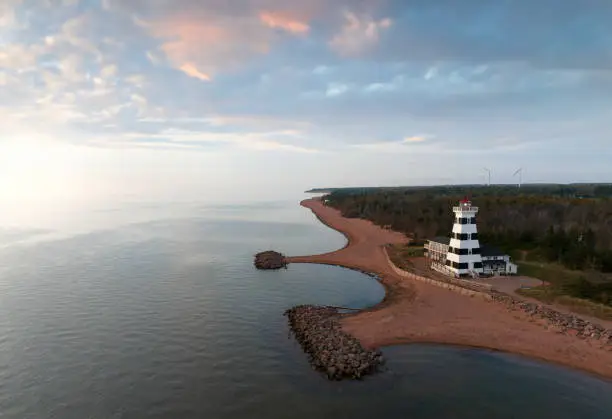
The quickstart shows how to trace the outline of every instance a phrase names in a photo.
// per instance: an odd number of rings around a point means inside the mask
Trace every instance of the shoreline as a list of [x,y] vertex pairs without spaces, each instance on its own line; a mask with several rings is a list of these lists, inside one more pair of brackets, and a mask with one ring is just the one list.
[[337,266],[362,272],[377,278],[385,290],[385,297],[377,304],[354,313],[344,314],[341,322],[342,330],[358,339],[365,348],[373,348],[404,344],[438,344],[483,349],[520,355],[533,359],[574,368],[608,379],[612,378],[612,348],[598,346],[589,341],[562,333],[523,312],[513,311],[496,302],[463,295],[418,281],[400,277],[394,270],[384,251],[384,244],[406,243],[407,239],[403,234],[381,228],[366,220],[343,218],[338,210],[325,206],[317,197],[301,201],[301,206],[311,210],[320,222],[344,235],[348,241],[344,247],[334,251],[316,255],[287,257],[287,263],[311,263]]

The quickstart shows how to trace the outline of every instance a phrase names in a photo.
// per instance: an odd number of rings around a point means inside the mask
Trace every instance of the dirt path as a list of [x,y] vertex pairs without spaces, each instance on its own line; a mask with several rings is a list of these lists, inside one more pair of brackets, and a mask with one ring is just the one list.
[[418,342],[454,344],[492,349],[511,352],[570,366],[604,376],[612,378],[612,352],[604,350],[585,340],[548,330],[545,325],[534,321],[522,312],[511,312],[503,305],[477,298],[473,298],[417,281],[401,278],[393,271],[383,250],[385,244],[406,242],[403,234],[383,229],[366,220],[345,218],[335,209],[325,206],[317,198],[302,201],[302,206],[310,209],[323,223],[345,235],[348,240],[347,246],[339,250],[319,255],[290,257],[288,263],[315,263],[341,266],[376,273],[387,290],[386,298],[377,306],[347,317],[342,321],[345,331],[354,335],[366,346],[375,347],[393,344]]

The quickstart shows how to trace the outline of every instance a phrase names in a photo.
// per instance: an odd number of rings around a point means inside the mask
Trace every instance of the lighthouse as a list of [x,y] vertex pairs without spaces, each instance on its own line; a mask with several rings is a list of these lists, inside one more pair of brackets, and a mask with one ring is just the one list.
[[446,268],[457,277],[476,277],[483,273],[483,267],[480,244],[479,243],[476,222],[476,215],[478,212],[478,207],[472,206],[471,201],[466,198],[459,202],[459,206],[453,207],[455,218],[446,259]]

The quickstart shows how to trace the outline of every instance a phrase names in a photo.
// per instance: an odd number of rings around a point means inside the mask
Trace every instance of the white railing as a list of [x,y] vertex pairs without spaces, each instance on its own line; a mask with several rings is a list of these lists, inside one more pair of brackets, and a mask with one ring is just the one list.
[[397,267],[390,259],[386,248],[383,248],[387,260],[394,272],[401,277],[408,278],[431,284],[435,286],[444,288],[458,292],[462,294],[471,296],[478,295],[488,300],[492,298],[490,293],[493,287],[491,285],[449,277],[444,280],[435,279],[415,274],[404,270]]
[[449,246],[436,243],[434,244],[427,243],[424,245],[424,249],[442,253],[446,253],[448,252],[448,248]]
[[461,212],[459,211],[467,212],[472,211],[477,212],[479,211],[479,207],[471,206],[455,206],[457,207],[453,207],[453,212]]
[[436,263],[432,263],[431,266],[432,269],[438,272],[451,277],[457,278],[457,276],[456,272],[449,268],[445,265],[438,264]]

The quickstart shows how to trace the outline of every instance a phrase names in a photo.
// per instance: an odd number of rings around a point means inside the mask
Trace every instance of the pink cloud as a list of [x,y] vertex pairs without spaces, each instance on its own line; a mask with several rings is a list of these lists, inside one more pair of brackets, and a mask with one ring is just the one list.
[[186,74],[192,77],[197,78],[203,81],[211,81],[211,77],[207,74],[200,72],[193,64],[189,63],[186,63],[181,66],[178,68]]
[[273,38],[270,29],[264,27],[254,18],[229,18],[219,17],[215,19],[181,15],[157,20],[145,21],[144,26],[151,35],[161,40],[160,50],[164,53],[173,66],[188,75],[203,80],[210,80],[221,69],[232,69],[237,67],[247,59],[255,55],[268,53]]
[[258,15],[261,21],[266,27],[282,29],[293,34],[305,34],[310,30],[310,26],[305,22],[294,18],[283,12],[263,11]]
[[[148,12],[139,14],[138,23],[151,35],[161,41],[159,50],[164,53],[170,64],[190,76],[203,80],[210,80],[221,71],[235,70],[253,58],[267,53],[286,35],[304,35],[310,33],[312,20],[317,20],[330,25],[336,25],[339,8],[353,2],[348,0],[342,0],[338,3],[327,0],[313,0],[306,2],[271,0],[246,0],[244,7],[237,8],[219,0],[175,0],[176,4],[165,3],[163,8],[143,8]],[[391,21],[387,19],[376,21],[364,14],[360,3],[361,14],[345,12],[343,29],[331,41],[331,47],[347,55],[359,52],[375,44],[378,40],[380,32],[391,25]],[[376,3],[380,0],[365,0],[363,4]]]

